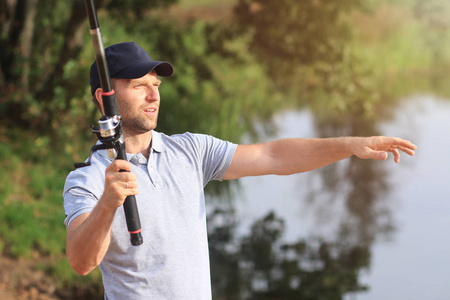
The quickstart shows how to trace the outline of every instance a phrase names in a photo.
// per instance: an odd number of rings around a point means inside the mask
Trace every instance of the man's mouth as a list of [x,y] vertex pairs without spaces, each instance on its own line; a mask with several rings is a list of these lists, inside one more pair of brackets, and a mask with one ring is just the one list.
[[155,112],[156,112],[156,109],[154,108],[150,108],[143,110],[146,112],[152,112],[150,113]]

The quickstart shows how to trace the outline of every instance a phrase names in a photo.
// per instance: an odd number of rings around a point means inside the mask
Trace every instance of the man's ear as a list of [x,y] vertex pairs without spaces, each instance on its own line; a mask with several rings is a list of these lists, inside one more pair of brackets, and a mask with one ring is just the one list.
[[99,105],[100,110],[103,115],[105,114],[104,109],[102,98],[102,90],[101,88],[97,88],[97,90],[95,92],[95,97]]

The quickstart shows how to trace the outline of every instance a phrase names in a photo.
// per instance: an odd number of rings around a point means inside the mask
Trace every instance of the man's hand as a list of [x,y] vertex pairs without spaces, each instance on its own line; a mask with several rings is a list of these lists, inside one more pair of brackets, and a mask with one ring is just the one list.
[[[99,265],[103,258],[109,246],[110,240],[111,225],[117,208],[122,205],[128,195],[135,195],[138,193],[136,175],[129,172],[131,169],[131,164],[124,160],[115,160],[105,169],[105,190],[99,202],[92,212],[85,213],[80,215],[73,220],[68,227],[66,247],[69,263],[76,272],[82,275],[86,275]],[[121,169],[126,172],[120,172]]]
[[415,150],[417,149],[417,146],[410,142],[401,138],[389,137],[378,136],[376,137],[366,137],[356,138],[352,139],[349,145],[352,153],[356,156],[362,159],[367,159],[386,160],[388,156],[387,152],[391,152],[394,156],[394,161],[399,164],[400,160],[400,155],[399,150],[406,153],[411,156],[415,154]]
[[125,200],[126,196],[134,195],[138,194],[138,189],[137,176],[133,173],[131,173],[131,165],[128,161],[122,160],[115,160],[105,169],[105,189],[101,199],[106,205],[113,209],[115,209],[122,205]]

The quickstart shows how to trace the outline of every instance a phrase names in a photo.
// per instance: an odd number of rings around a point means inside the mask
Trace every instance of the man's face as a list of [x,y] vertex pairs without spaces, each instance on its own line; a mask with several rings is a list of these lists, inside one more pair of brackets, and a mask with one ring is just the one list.
[[116,96],[119,112],[123,117],[122,126],[124,134],[133,135],[145,133],[157,127],[157,119],[159,111],[160,100],[159,87],[161,82],[154,71],[152,71],[141,78],[133,79],[114,79],[114,88],[116,92]]

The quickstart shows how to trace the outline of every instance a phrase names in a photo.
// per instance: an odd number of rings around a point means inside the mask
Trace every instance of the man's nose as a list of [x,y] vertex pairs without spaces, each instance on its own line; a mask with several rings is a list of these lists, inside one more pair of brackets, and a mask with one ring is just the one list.
[[147,89],[146,101],[155,101],[159,100],[159,91],[157,87],[152,86]]

